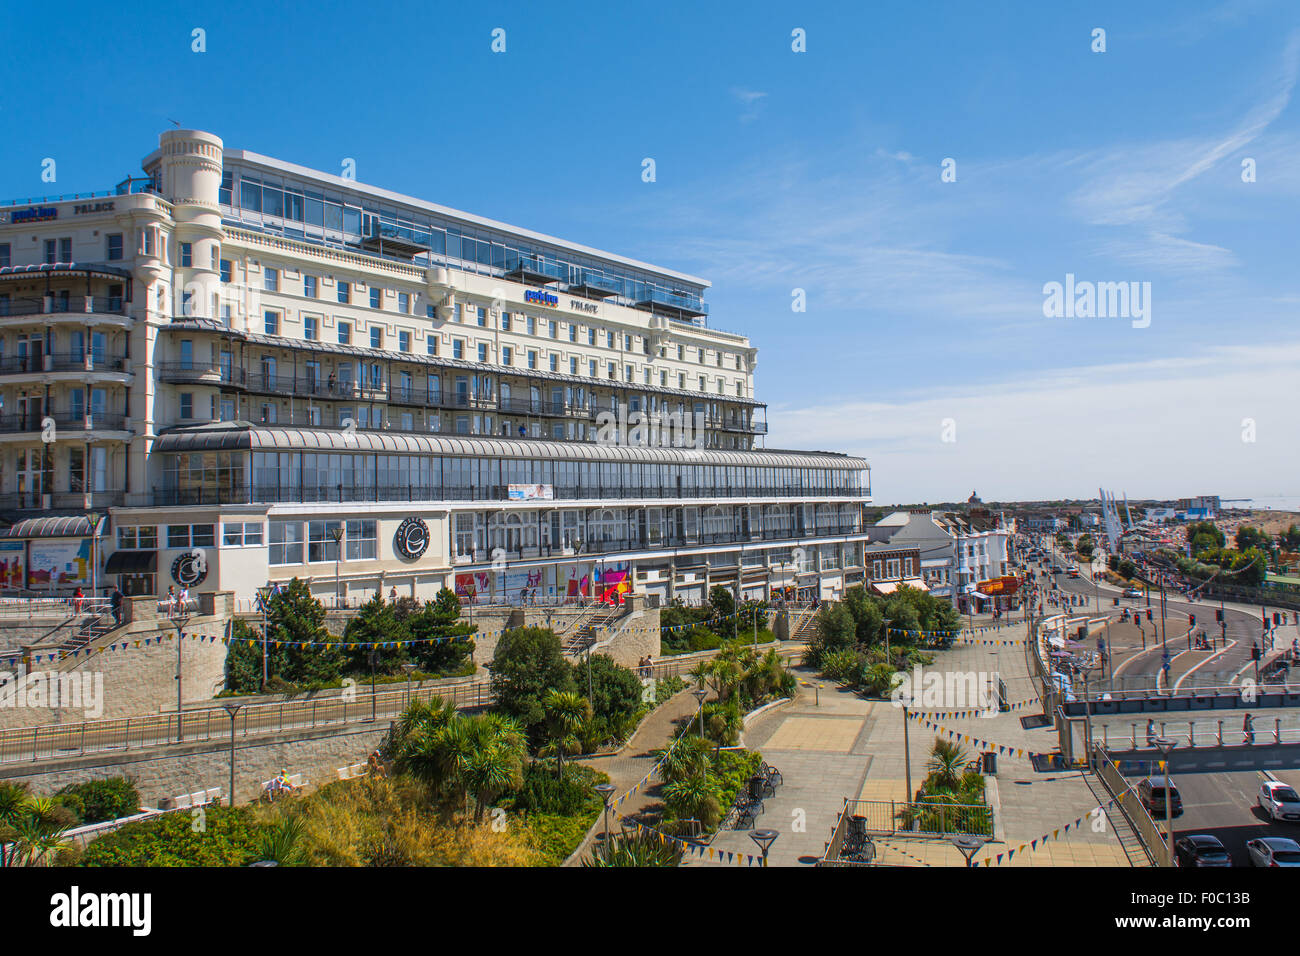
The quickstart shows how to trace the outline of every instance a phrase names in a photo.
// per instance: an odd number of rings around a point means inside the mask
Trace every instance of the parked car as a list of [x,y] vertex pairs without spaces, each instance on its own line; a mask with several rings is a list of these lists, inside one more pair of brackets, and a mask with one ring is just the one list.
[[1246,845],[1252,865],[1258,867],[1300,867],[1300,844],[1288,838],[1264,837],[1247,841]]
[[1272,820],[1300,821],[1300,795],[1290,786],[1276,781],[1266,781],[1261,785],[1257,798],[1258,805],[1267,812]]
[[1076,579],[1080,577],[1080,573],[1077,567],[1071,567],[1068,571],[1068,576],[1072,579]]
[[1059,565],[1053,564],[1051,567],[1051,574],[1059,574],[1063,573],[1064,569]]
[[1131,598],[1139,598],[1143,597],[1143,590],[1136,588],[1127,588],[1122,591],[1124,597]]
[[1139,783],[1137,790],[1140,801],[1155,820],[1165,819],[1166,813],[1166,799],[1165,790],[1167,785],[1169,790],[1169,800],[1168,815],[1172,817],[1181,816],[1183,809],[1181,795],[1171,778],[1151,776],[1142,779]]
[[1184,837],[1175,842],[1175,859],[1178,867],[1230,867],[1232,864],[1230,855],[1219,839],[1209,834],[1197,834]]

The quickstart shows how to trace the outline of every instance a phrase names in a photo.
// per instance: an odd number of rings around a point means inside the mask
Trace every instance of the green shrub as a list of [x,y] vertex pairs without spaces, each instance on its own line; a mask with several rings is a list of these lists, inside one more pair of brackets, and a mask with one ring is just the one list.
[[587,814],[591,809],[603,807],[603,802],[594,789],[595,784],[606,781],[606,776],[582,765],[569,763],[565,767],[563,780],[556,779],[553,769],[546,763],[534,762],[525,767],[523,787],[510,799],[502,801],[502,806],[524,813],[537,813],[569,816]]
[[66,786],[56,793],[57,800],[76,814],[80,823],[87,824],[109,821],[132,815],[140,810],[139,795],[132,780],[120,776],[102,780],[95,780]]
[[79,864],[83,866],[189,867],[206,866],[245,866],[258,860],[262,828],[254,824],[247,808],[230,808],[214,805],[192,813],[172,812],[148,820],[128,824],[91,842]]

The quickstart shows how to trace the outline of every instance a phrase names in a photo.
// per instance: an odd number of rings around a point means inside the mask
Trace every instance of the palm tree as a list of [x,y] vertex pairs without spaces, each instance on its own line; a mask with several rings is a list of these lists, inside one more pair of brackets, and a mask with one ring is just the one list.
[[262,833],[258,842],[261,860],[272,860],[281,866],[296,866],[304,864],[305,856],[299,842],[305,830],[305,820],[301,817],[285,818]]
[[712,765],[710,755],[713,749],[712,741],[697,735],[682,737],[667,753],[661,757],[659,765],[659,774],[667,783],[693,776],[704,776],[708,774]]
[[69,825],[60,821],[59,804],[47,797],[25,796],[20,806],[11,813],[4,829],[8,833],[0,834],[0,840],[8,839],[12,844],[11,856],[6,865],[29,866],[47,865],[50,858],[70,844],[64,837]]
[[590,857],[583,860],[582,867],[675,867],[679,865],[683,854],[681,847],[676,842],[660,840],[652,834],[639,831],[611,838],[609,844],[596,849]]
[[711,829],[721,821],[722,813],[717,786],[712,777],[706,774],[686,776],[668,783],[663,790],[664,803],[678,819],[694,819],[699,821],[704,828]]
[[927,770],[936,789],[956,790],[959,786],[968,758],[963,748],[957,743],[936,737],[927,766]]
[[574,692],[563,692],[551,690],[543,700],[546,725],[552,741],[547,750],[554,753],[557,759],[557,776],[562,779],[563,773],[563,757],[566,752],[576,752],[578,745],[578,733],[586,722],[591,719],[591,705],[587,699]]
[[468,793],[473,795],[475,806],[475,819],[481,821],[485,810],[504,794],[519,789],[523,783],[523,771],[527,750],[526,736],[516,723],[510,718],[495,714],[482,714],[464,720],[476,745],[471,757],[464,763],[460,779]]

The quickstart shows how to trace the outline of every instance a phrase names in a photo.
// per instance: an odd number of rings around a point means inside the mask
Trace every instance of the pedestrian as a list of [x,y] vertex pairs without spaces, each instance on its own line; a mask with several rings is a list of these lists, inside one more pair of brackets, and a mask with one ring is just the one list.
[[1243,718],[1243,742],[1249,745],[1253,745],[1255,738],[1255,734],[1253,717],[1248,711]]
[[396,603],[398,596],[395,586],[390,589],[389,601]]
[[114,586],[110,599],[111,608],[115,623],[115,626],[121,626],[122,620],[122,609],[124,596],[119,587]]
[[1156,735],[1154,722],[1152,718],[1148,718],[1146,729],[1146,739],[1148,746],[1154,745]]
[[74,614],[80,615],[85,597],[82,587],[78,586],[75,591],[73,597],[73,602]]

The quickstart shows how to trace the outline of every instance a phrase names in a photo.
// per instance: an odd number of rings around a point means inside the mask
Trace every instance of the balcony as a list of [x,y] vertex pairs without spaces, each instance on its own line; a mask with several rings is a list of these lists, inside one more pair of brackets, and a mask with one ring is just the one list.
[[583,270],[581,280],[568,286],[569,291],[589,298],[606,298],[623,294],[624,284],[622,280],[603,275],[599,273]]
[[159,377],[164,383],[175,384],[208,384],[244,387],[247,379],[245,369],[231,365],[196,364],[192,362],[165,362],[158,364]]
[[76,373],[73,377],[78,378],[85,374],[98,373],[125,376],[130,374],[128,356],[91,352],[87,353],[53,353],[45,355],[21,355],[0,359],[0,376],[23,377],[38,377],[53,373]]
[[92,412],[88,414],[76,414],[65,411],[37,414],[23,414],[19,413],[0,415],[0,435],[40,435],[45,431],[44,424],[46,417],[53,420],[56,434],[60,432],[85,433],[92,432],[124,432],[127,428],[125,414],[118,413]]
[[0,319],[39,316],[75,317],[79,321],[87,321],[85,316],[100,316],[125,319],[123,296],[89,295],[81,293],[64,295],[26,296],[10,298],[0,298]]
[[708,307],[699,297],[683,293],[670,292],[655,288],[645,288],[634,305],[635,308],[658,313],[694,317],[701,317],[708,314]]
[[528,284],[545,285],[568,280],[570,275],[569,267],[537,255],[516,254],[507,256],[503,261],[502,266],[505,277]]
[[124,505],[125,496],[121,490],[106,490],[104,491],[70,492],[58,492],[48,495],[31,492],[20,492],[0,494],[0,512],[60,510],[100,510]]

